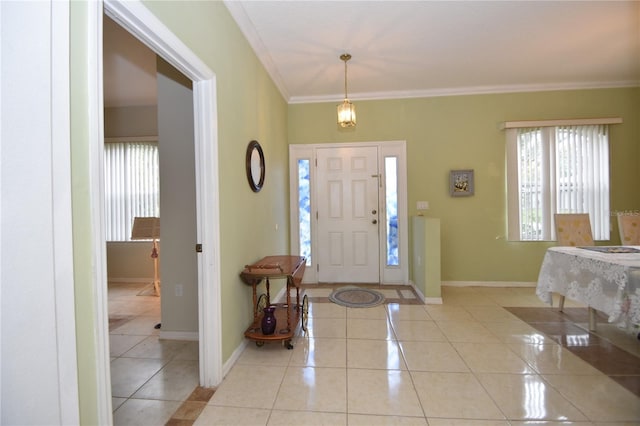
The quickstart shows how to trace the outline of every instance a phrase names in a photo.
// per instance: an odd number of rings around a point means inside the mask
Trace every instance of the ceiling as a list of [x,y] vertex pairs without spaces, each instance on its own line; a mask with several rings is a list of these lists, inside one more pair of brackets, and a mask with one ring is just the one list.
[[[584,88],[640,86],[640,1],[370,1],[249,1],[227,0],[225,4],[284,97],[290,103],[337,101],[344,97],[344,64],[338,57],[347,51],[353,57],[348,63],[348,93],[351,100],[439,96],[445,95]],[[137,84],[120,95],[131,96],[145,85]],[[119,73],[130,78],[133,74],[130,69]],[[144,69],[138,56],[134,68]],[[107,51],[107,32],[105,28],[105,55]],[[114,68],[127,66],[125,60]]]

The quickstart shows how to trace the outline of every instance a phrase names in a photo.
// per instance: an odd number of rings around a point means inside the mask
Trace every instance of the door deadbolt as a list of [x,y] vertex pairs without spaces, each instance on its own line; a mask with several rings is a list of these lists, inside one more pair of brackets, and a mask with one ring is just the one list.
[[373,209],[371,213],[373,214],[377,214],[377,210]]

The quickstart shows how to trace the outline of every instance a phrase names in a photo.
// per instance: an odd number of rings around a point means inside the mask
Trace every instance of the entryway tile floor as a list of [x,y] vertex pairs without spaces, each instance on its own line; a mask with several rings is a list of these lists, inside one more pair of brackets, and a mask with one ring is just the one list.
[[[180,407],[167,416],[169,406],[158,405],[157,424],[144,417],[147,411],[141,406],[142,421],[128,416],[128,424],[213,425],[373,425],[377,424],[430,425],[483,425],[574,424],[582,426],[640,425],[640,340],[600,318],[596,333],[588,333],[586,308],[567,300],[565,315],[539,302],[534,288],[442,287],[442,305],[417,305],[406,288],[397,290],[398,299],[373,308],[345,308],[327,301],[331,286],[310,286],[305,289],[310,301],[309,333],[296,336],[292,351],[276,342],[260,347],[249,343],[216,391],[193,387],[210,393],[197,402],[196,410],[188,410],[190,402],[175,402]],[[134,393],[126,402],[137,399]]]
[[160,297],[155,296],[151,285],[140,283],[110,283],[108,290],[112,399],[114,425],[162,425],[180,408],[183,402],[188,399],[198,384],[199,378],[198,353],[198,342],[190,342],[158,339],[159,331],[155,326],[160,323]]

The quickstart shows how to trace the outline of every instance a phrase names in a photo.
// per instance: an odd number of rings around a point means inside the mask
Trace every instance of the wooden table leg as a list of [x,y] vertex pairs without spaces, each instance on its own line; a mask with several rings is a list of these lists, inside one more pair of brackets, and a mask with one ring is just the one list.
[[287,332],[291,331],[291,320],[290,315],[291,317],[290,309],[291,305],[290,288],[290,282],[288,277],[286,285],[286,301],[287,307],[286,305],[287,321]]
[[267,303],[269,305],[271,305],[270,292],[270,283],[269,278],[266,278],[266,279]]
[[563,312],[565,300],[565,296],[563,295],[559,295],[559,299],[558,303],[559,311],[562,312]]
[[257,284],[254,283],[252,286],[253,304],[254,321],[257,321],[258,316],[257,305],[257,289],[256,291]]
[[595,331],[596,329],[596,311],[593,307],[588,307],[589,317],[589,331]]

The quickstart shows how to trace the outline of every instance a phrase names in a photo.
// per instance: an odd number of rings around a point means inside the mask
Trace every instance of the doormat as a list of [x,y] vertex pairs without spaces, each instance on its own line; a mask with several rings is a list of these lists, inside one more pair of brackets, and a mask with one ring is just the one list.
[[348,307],[361,308],[373,307],[382,304],[385,300],[384,296],[380,293],[374,290],[352,286],[338,288],[329,295],[330,301],[339,305]]

